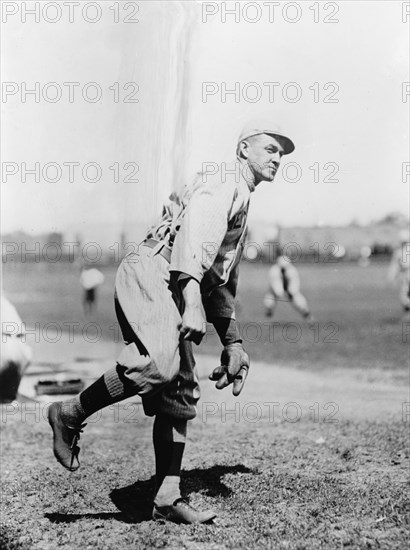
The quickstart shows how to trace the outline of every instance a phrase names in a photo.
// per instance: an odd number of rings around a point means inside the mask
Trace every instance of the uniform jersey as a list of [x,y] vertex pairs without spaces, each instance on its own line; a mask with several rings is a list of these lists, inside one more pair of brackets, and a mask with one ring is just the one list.
[[162,241],[172,249],[170,271],[177,274],[185,274],[199,281],[206,313],[214,316],[235,318],[234,304],[238,279],[238,267],[246,237],[247,219],[250,197],[254,187],[245,180],[241,171],[241,166],[238,162],[226,168],[232,171],[225,175],[220,171],[213,175],[198,173],[193,182],[185,187],[180,195],[173,194],[170,201],[164,208],[162,218],[158,225],[150,230],[147,237]]
[[275,296],[280,297],[285,293],[291,296],[299,292],[300,288],[300,279],[297,270],[290,261],[279,258],[276,264],[271,267],[269,271],[269,281],[271,290]]
[[[177,284],[180,278],[191,277],[199,282],[207,320],[211,322],[217,317],[235,319],[235,299],[238,276],[238,267],[246,234],[247,215],[252,188],[238,170],[224,179],[221,173],[213,175],[198,174],[192,183],[183,189],[180,195],[175,194],[164,208],[162,218],[146,236],[159,242],[152,248],[142,243],[137,252],[130,253],[121,263],[116,276],[116,311],[126,344],[118,358],[116,367],[103,375],[106,387],[113,398],[129,390],[142,396],[145,414],[165,414],[181,419],[194,419],[200,392],[191,343],[180,338],[180,330],[184,306],[181,285]],[[162,245],[171,248],[170,259],[160,254]]]

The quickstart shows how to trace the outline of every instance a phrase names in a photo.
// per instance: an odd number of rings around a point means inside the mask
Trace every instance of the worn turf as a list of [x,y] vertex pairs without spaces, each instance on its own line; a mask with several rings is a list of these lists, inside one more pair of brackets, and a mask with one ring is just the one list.
[[[0,548],[45,550],[64,549],[180,548],[195,549],[313,549],[318,548],[399,549],[408,547],[410,518],[409,489],[409,400],[407,390],[408,345],[405,337],[408,320],[402,319],[395,290],[386,286],[384,264],[364,269],[344,264],[335,266],[305,265],[300,268],[304,289],[319,325],[318,337],[285,303],[278,306],[274,336],[253,337],[257,330],[269,330],[260,302],[266,287],[266,271],[245,264],[242,269],[240,322],[250,330],[245,342],[255,367],[239,400],[216,390],[205,378],[213,360],[204,356],[205,371],[201,372],[203,395],[200,413],[190,427],[187,449],[184,459],[183,488],[195,506],[212,508],[219,514],[215,525],[183,526],[152,522],[150,516],[154,486],[151,441],[152,420],[143,416],[140,404],[131,402],[119,408],[107,409],[87,427],[81,441],[82,468],[72,475],[61,468],[52,458],[50,430],[44,418],[45,408],[29,403],[2,408],[1,428],[2,524]],[[21,284],[26,266],[5,269],[5,285],[23,317],[30,323],[74,321],[88,322],[81,314],[77,272],[68,270],[68,276],[63,279],[61,265],[52,270],[36,264],[30,268],[33,276]],[[97,319],[108,339],[113,322],[111,283],[115,272],[107,270],[107,286],[102,289]],[[201,349],[213,355],[217,365],[219,349],[216,339],[209,335]],[[324,342],[323,326],[330,322],[337,324],[336,342]],[[291,329],[298,330],[288,323],[300,323],[301,336],[296,342]],[[41,339],[39,350],[51,345],[58,352],[58,346]],[[274,416],[268,415],[272,402],[278,403]],[[239,414],[233,407],[239,402]]]

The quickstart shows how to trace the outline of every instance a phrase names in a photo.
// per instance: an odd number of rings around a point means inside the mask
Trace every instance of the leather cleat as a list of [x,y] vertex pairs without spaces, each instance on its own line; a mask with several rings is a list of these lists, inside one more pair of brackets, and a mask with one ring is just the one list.
[[152,517],[153,520],[158,521],[162,520],[169,521],[180,524],[207,523],[214,519],[217,515],[211,511],[207,511],[201,512],[197,510],[188,503],[186,499],[179,498],[171,505],[169,505],[160,507],[154,506]]
[[80,467],[80,463],[78,457],[80,449],[77,444],[83,429],[87,424],[77,425],[69,425],[64,422],[62,418],[62,402],[57,402],[51,404],[48,410],[48,420],[53,432],[53,446],[54,454],[59,463],[67,469],[71,471],[75,471]]

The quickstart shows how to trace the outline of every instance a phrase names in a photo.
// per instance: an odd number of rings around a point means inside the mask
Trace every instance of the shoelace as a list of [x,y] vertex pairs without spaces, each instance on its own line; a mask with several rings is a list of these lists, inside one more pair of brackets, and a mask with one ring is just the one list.
[[183,497],[179,497],[174,501],[173,506],[182,505],[186,508],[192,509],[192,507],[189,503],[188,499]]
[[72,442],[70,447],[71,451],[71,454],[70,469],[72,468],[74,460],[77,459],[78,463],[79,463],[78,457],[80,449],[77,444],[80,439],[80,434],[83,433],[83,430],[87,424],[85,423],[79,426],[70,426],[66,425],[66,427],[74,432]]

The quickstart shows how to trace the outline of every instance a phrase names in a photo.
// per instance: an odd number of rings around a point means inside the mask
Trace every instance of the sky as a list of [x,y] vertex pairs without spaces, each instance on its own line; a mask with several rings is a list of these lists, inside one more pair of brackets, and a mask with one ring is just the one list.
[[[402,181],[403,163],[409,162],[409,99],[402,101],[402,84],[409,81],[409,32],[402,14],[403,2],[361,1],[271,3],[275,20],[264,2],[240,3],[235,17],[222,10],[235,8],[235,2],[104,2],[101,6],[100,20],[92,24],[78,11],[70,23],[66,9],[56,23],[46,21],[56,16],[53,12],[40,13],[38,22],[20,12],[7,16],[2,35],[3,94],[2,99],[2,233],[19,230],[35,233],[50,231],[86,232],[93,225],[117,231],[153,221],[166,195],[186,182],[206,162],[229,162],[234,158],[237,137],[246,120],[262,116],[279,122],[296,144],[295,152],[284,159],[274,183],[260,183],[251,200],[250,223],[266,222],[287,225],[366,223],[394,211],[409,214],[408,183]],[[96,82],[103,95],[96,103],[84,100],[81,91],[96,92],[89,82]],[[40,182],[29,174],[23,180],[24,162],[29,169],[39,162]],[[40,97],[21,94],[24,87],[31,88],[39,81]],[[64,82],[79,82],[71,103]],[[63,97],[55,102],[45,101],[42,92],[49,98],[59,88]],[[68,162],[76,163],[74,179],[70,182]],[[99,167],[101,178],[93,183],[95,164]],[[222,93],[236,88],[237,95]],[[325,17],[339,22],[324,23]],[[93,8],[85,16],[94,18]],[[4,82],[10,83],[4,96]],[[41,173],[46,166],[46,180]]]

